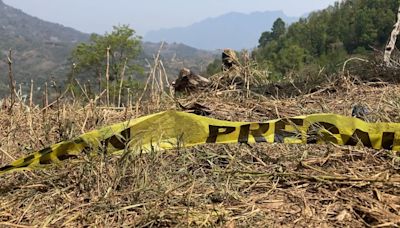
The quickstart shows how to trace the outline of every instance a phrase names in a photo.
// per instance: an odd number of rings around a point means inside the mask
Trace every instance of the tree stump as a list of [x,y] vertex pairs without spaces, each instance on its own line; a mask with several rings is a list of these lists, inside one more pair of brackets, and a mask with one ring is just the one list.
[[240,66],[240,64],[236,54],[234,50],[230,49],[224,49],[223,53],[222,54],[222,69],[223,71],[227,71],[233,68],[236,68]]
[[177,79],[172,83],[173,89],[174,87],[175,92],[189,92],[189,93],[196,90],[201,90],[205,88],[206,87],[208,87],[211,82],[210,80],[197,74],[194,74],[190,69],[184,68],[180,70],[180,72]]

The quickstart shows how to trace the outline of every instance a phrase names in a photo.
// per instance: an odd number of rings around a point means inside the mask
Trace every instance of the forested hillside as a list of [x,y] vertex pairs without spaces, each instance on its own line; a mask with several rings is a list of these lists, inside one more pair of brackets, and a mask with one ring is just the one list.
[[44,81],[52,76],[59,77],[66,71],[67,56],[74,45],[78,42],[87,40],[89,35],[82,33],[71,28],[68,28],[58,24],[50,23],[28,15],[20,10],[9,6],[0,1],[0,52],[1,56],[0,67],[0,96],[6,91],[8,91],[8,72],[6,60],[9,49],[13,49],[13,62],[15,79],[19,83],[28,84],[32,78],[38,85],[43,85]]
[[319,69],[323,67],[330,71],[338,69],[337,65],[343,63],[344,60],[353,55],[358,55],[365,56],[371,54],[375,50],[383,50],[395,22],[399,3],[399,0],[344,0],[346,1],[337,2],[332,6],[320,11],[311,13],[307,18],[303,18],[287,27],[282,20],[278,19],[274,24],[272,31],[267,31],[262,34],[259,41],[259,46],[252,54],[262,66],[269,69],[275,78],[280,78],[290,72],[298,72],[302,70],[312,68]]
[[[75,46],[82,42],[88,42],[90,35],[62,25],[45,21],[27,14],[20,10],[7,5],[0,0],[0,98],[9,94],[9,82],[8,75],[7,56],[10,49],[12,50],[13,64],[13,74],[18,87],[21,83],[23,90],[27,93],[29,89],[31,80],[33,80],[35,89],[38,90],[43,87],[45,82],[56,81],[58,85],[62,85],[66,81],[71,71],[72,63],[69,61],[71,52]],[[176,76],[180,68],[185,67],[193,68],[196,71],[200,71],[204,68],[212,61],[215,56],[213,52],[204,51],[193,48],[183,44],[178,44],[174,43],[170,44],[165,43],[161,54],[167,73],[172,77]],[[143,66],[144,70],[148,70],[146,59],[151,62],[153,57],[157,52],[161,43],[141,42],[142,51],[138,57],[139,64]],[[90,80],[96,82],[95,78],[87,77],[85,81]],[[107,58],[104,53],[104,60]],[[39,90],[37,94],[42,94]]]

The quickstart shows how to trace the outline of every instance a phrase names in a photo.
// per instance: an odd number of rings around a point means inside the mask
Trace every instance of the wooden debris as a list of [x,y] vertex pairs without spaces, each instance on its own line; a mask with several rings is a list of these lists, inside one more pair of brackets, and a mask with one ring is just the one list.
[[222,70],[225,71],[230,70],[230,69],[239,67],[240,65],[238,58],[234,50],[230,49],[224,49],[223,53],[222,54]]
[[178,103],[181,109],[185,111],[185,112],[192,113],[198,115],[205,116],[209,116],[212,112],[210,108],[206,106],[196,102],[194,102],[184,105],[180,104],[182,103]]
[[180,71],[178,78],[171,84],[175,88],[175,92],[189,92],[203,89],[208,86],[211,82],[210,80],[197,74],[193,73],[190,69],[184,68]]

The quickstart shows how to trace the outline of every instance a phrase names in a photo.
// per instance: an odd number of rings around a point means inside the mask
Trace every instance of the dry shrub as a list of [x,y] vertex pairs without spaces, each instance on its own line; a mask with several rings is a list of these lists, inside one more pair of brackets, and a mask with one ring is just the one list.
[[[242,144],[244,145],[207,145],[141,154],[126,153],[121,156],[100,155],[96,157],[81,156],[79,160],[42,170],[19,172],[3,175],[0,190],[0,226],[21,227],[29,226],[70,227],[95,226],[110,227],[132,226],[139,227],[202,227],[237,227],[300,226],[329,227],[400,226],[400,160],[397,154],[390,151],[331,145]],[[175,99],[181,104],[197,102],[209,108],[211,117],[235,121],[262,121],[274,118],[324,112],[350,115],[352,106],[356,103],[364,103],[371,111],[368,121],[400,121],[400,90],[398,85],[386,85],[378,88],[362,84],[358,85],[344,73],[339,81],[314,92],[289,98],[272,97],[242,88],[204,91]],[[174,108],[176,104],[168,97],[158,96],[156,105],[151,101],[152,97],[142,99],[138,110],[133,107],[103,107],[94,103],[84,104],[61,99],[49,108],[29,107],[21,103],[15,104],[11,110],[3,107],[0,111],[0,162],[5,164],[28,152],[102,126],[162,110]]]

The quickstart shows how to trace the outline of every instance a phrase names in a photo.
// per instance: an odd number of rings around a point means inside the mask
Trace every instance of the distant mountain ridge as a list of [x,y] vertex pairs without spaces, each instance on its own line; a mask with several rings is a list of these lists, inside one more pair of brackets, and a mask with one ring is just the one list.
[[[44,82],[52,80],[56,81],[58,85],[64,83],[71,68],[68,58],[72,49],[80,42],[85,42],[89,40],[90,35],[62,25],[45,21],[27,14],[20,10],[7,5],[1,0],[0,1],[0,98],[7,94],[9,90],[8,67],[6,61],[9,49],[13,49],[13,68],[15,80],[25,88],[29,87],[31,79],[33,80],[36,88],[43,87]],[[179,68],[188,67],[200,72],[215,58],[215,53],[196,49],[183,44],[172,43],[170,44],[165,44],[161,53],[161,57],[168,72],[171,77],[176,76]],[[138,61],[143,65],[147,64],[144,59],[148,59],[151,62],[153,56],[158,50],[160,43],[143,42],[143,51]]]
[[[180,69],[184,68],[189,68],[195,72],[198,73],[204,72],[209,64],[214,61],[215,58],[220,56],[220,52],[215,52],[207,51],[191,47],[185,44],[179,43],[165,43],[161,51],[161,59],[168,73],[170,78],[174,78],[178,76]],[[160,47],[161,43],[143,42],[143,52],[141,55],[140,59],[145,59],[151,60]]]
[[257,46],[259,38],[262,32],[270,30],[275,20],[280,17],[287,23],[291,23],[297,21],[298,17],[290,17],[286,15],[281,11],[268,11],[264,12],[255,12],[248,14],[233,12],[216,17],[203,20],[186,27],[180,27],[167,29],[163,29],[148,32],[144,37],[144,41],[157,42],[161,41],[172,42],[180,42],[199,49],[211,50],[227,48],[232,48],[237,50],[253,48]]

